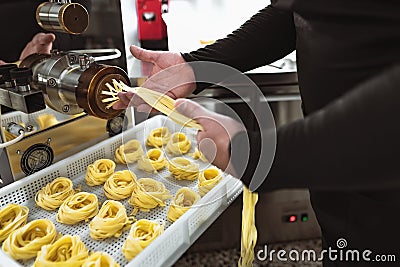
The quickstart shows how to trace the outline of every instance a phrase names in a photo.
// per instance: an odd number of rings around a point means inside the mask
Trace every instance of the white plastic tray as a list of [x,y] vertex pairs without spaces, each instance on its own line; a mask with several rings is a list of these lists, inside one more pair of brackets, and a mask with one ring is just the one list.
[[[63,234],[79,235],[90,251],[101,251],[109,253],[122,266],[171,266],[210,225],[222,212],[242,191],[242,182],[228,175],[224,175],[222,181],[208,193],[193,207],[174,223],[168,222],[166,216],[170,202],[169,200],[166,207],[158,207],[148,212],[139,212],[135,217],[139,219],[146,218],[165,222],[165,232],[130,262],[125,259],[121,250],[129,231],[124,232],[119,238],[110,238],[100,241],[92,240],[89,235],[89,222],[83,222],[70,226],[58,223],[55,219],[56,211],[47,211],[36,206],[34,199],[36,192],[55,178],[61,176],[70,178],[76,188],[79,184],[83,191],[95,193],[98,197],[101,204],[106,200],[103,190],[103,186],[90,187],[86,185],[84,178],[88,165],[101,158],[113,159],[115,150],[123,143],[131,139],[139,139],[145,151],[149,148],[144,146],[145,140],[152,129],[165,126],[172,132],[183,131],[192,141],[192,148],[189,153],[194,151],[196,144],[196,134],[194,130],[181,127],[164,116],[159,115],[145,121],[120,135],[113,137],[68,158],[58,162],[43,170],[0,189],[0,207],[10,203],[15,203],[29,207],[28,222],[40,218],[46,218],[51,220],[55,223],[57,230]],[[171,177],[167,169],[161,171],[156,174],[148,174],[137,169],[135,163],[129,166],[118,164],[116,170],[129,169],[135,173],[138,178],[149,177],[163,182],[173,196],[181,186],[187,186],[197,191],[197,181],[178,181]],[[0,266],[31,266],[34,261],[16,262],[0,249]],[[126,199],[122,201],[129,214],[133,209]],[[202,170],[210,166],[197,160]]]

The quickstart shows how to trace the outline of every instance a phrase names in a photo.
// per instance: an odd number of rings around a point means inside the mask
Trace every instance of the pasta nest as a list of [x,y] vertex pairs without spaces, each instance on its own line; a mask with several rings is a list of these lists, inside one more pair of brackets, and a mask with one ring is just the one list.
[[165,187],[163,183],[150,178],[142,178],[138,180],[138,185],[134,189],[131,197],[129,203],[134,206],[133,214],[136,214],[139,210],[147,212],[156,207],[160,206],[164,207],[166,200],[172,198],[169,191]]
[[104,252],[100,252],[98,251],[93,253],[92,253],[83,264],[82,267],[120,267],[120,265],[108,254]]
[[169,161],[169,170],[172,174],[177,180],[188,180],[192,181],[197,179],[199,175],[199,165],[195,163],[194,163],[187,159],[182,157],[178,157]]
[[164,232],[164,224],[160,225],[158,222],[145,219],[141,219],[134,223],[132,226],[128,236],[123,246],[122,251],[124,255],[127,260],[131,260],[137,255],[153,241]]
[[99,212],[92,220],[89,225],[90,233],[90,237],[97,240],[104,239],[108,238],[113,236],[118,238],[124,230],[126,230],[130,227],[134,220],[134,218],[128,218],[125,207],[121,203],[117,201],[111,200],[106,200],[103,204]]
[[147,138],[146,143],[146,145],[158,148],[160,148],[164,145],[167,144],[171,136],[171,135],[167,127],[159,127],[161,128],[157,128],[151,131]]
[[191,147],[191,142],[184,133],[178,132],[173,134],[166,146],[165,149],[166,150],[168,154],[177,156],[178,155],[186,154],[190,149]]
[[186,212],[195,204],[201,199],[200,195],[196,192],[191,189],[186,187],[181,187],[177,192],[175,196],[173,201],[170,206],[167,215],[167,217],[170,222],[174,222],[179,218]]
[[84,244],[81,240],[79,236],[64,235],[66,236],[63,236],[52,244],[43,246],[39,252],[35,261],[33,267],[72,267],[81,266],[85,262],[88,257],[88,250]]
[[56,240],[57,236],[55,225],[50,220],[44,219],[39,219],[33,221],[18,229],[12,232],[4,242],[3,241],[2,247],[3,251],[9,255],[14,259],[19,260],[25,260],[30,259],[36,257],[37,253],[41,250],[42,246],[47,245],[52,243]]
[[29,210],[26,206],[22,206],[17,204],[8,204],[0,210],[0,242],[4,241],[10,234],[10,233],[26,224],[28,214]]
[[120,200],[128,198],[132,193],[135,186],[137,185],[136,176],[134,173],[128,170],[121,170],[123,171],[118,171],[111,175],[107,180],[104,185],[104,193],[108,199],[116,200]]
[[199,178],[198,189],[201,196],[203,196],[207,193],[214,187],[222,180],[222,174],[220,170],[214,167],[213,167],[206,169],[200,173]]
[[93,186],[102,184],[111,176],[115,169],[116,165],[114,161],[107,159],[98,159],[100,160],[96,160],[93,164],[88,165],[86,174],[85,178],[86,182],[89,186]]
[[44,187],[36,193],[35,197],[35,201],[38,206],[44,209],[49,210],[54,210],[58,208],[67,198],[76,193],[73,188],[73,184],[71,180],[67,178],[63,177],[58,177]]
[[142,156],[138,161],[138,168],[144,171],[151,173],[156,173],[157,171],[162,169],[166,167],[167,163],[167,161],[161,149],[155,148],[153,149],[148,150],[145,156]]
[[117,148],[115,152],[115,161],[122,164],[133,163],[137,161],[143,154],[144,153],[141,145],[139,141],[137,140],[131,140]]
[[61,223],[71,225],[77,223],[81,221],[87,221],[98,213],[99,209],[98,197],[94,194],[85,192],[79,192],[67,199],[60,207],[56,216],[56,220]]

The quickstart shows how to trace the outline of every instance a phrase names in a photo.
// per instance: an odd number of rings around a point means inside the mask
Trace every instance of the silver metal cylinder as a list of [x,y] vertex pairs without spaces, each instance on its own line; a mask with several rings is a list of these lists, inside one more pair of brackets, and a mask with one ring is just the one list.
[[76,3],[65,3],[59,1],[57,2],[45,2],[39,5],[36,11],[36,19],[38,24],[44,29],[50,31],[55,31],[66,32],[72,34],[81,34],[87,29],[89,21],[89,16],[88,12],[85,7],[80,4]]

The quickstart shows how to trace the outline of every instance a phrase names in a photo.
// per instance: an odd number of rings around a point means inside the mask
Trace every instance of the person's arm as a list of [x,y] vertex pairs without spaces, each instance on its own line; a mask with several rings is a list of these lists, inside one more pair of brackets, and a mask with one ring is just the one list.
[[[225,64],[235,68],[243,72],[271,63],[285,56],[295,50],[296,40],[296,36],[292,13],[278,9],[272,6],[269,6],[261,10],[239,28],[225,38],[218,40],[214,43],[205,47],[189,53],[182,53],[183,58],[188,62],[197,61],[210,61]],[[205,80],[201,77],[196,76],[201,74],[201,70],[194,69],[196,80]],[[198,93],[202,88],[198,88],[194,93]]]
[[[354,89],[321,110],[310,115],[304,119],[285,125],[277,129],[277,144],[275,158],[268,176],[256,191],[267,191],[284,188],[305,188],[325,190],[348,190],[391,189],[400,186],[399,168],[400,134],[399,116],[400,112],[400,64],[361,84]],[[259,146],[260,138],[269,138],[268,133],[249,133],[251,150],[249,164],[243,177],[248,178],[242,181],[248,185],[253,175],[260,152]],[[231,143],[232,153],[232,162],[236,168],[242,168],[244,163],[241,159],[244,142],[248,136],[244,131],[234,137]]]

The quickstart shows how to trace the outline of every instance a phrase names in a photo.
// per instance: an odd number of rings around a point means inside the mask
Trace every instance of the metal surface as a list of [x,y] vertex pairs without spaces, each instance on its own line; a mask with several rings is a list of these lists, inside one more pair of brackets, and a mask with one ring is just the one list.
[[89,23],[89,16],[88,12],[85,7],[78,3],[74,3],[44,2],[37,7],[36,14],[36,20],[39,25],[44,29],[50,31],[58,31],[65,32],[71,34],[80,34],[84,32],[87,28]]

